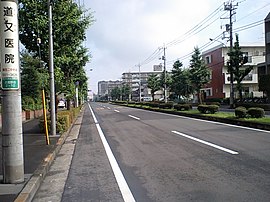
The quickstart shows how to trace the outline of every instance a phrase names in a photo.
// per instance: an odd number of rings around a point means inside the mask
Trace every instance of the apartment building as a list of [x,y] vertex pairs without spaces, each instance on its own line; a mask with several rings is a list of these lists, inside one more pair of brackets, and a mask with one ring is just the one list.
[[[141,92],[141,99],[147,101],[151,100],[151,88],[150,90],[147,86],[147,82],[149,75],[155,74],[160,75],[161,75],[162,71],[154,71],[152,72],[126,72],[122,74],[122,81],[123,85],[127,85],[130,86],[132,92],[131,95],[131,100],[138,101],[139,101],[140,97],[140,90]],[[163,91],[160,90],[155,93],[155,99],[159,99],[163,97]]]
[[[205,93],[206,98],[230,98],[230,75],[227,69],[226,64],[229,59],[228,53],[229,51],[229,47],[224,47],[223,45],[219,45],[202,53],[202,55],[206,63],[211,70],[211,80],[209,84],[201,91]],[[244,96],[251,96],[258,97],[262,96],[262,92],[259,92],[258,85],[258,70],[257,65],[265,61],[265,46],[241,46],[241,50],[244,55],[248,57],[248,62],[243,67],[251,66],[253,67],[252,71],[246,76],[242,82],[243,88],[243,92]],[[238,98],[237,92],[235,89],[235,93],[234,98]]]
[[107,96],[108,98],[109,100],[110,98],[110,96],[111,90],[117,87],[121,87],[122,83],[121,81],[117,80],[115,81],[99,81],[98,84],[98,97],[103,97]]

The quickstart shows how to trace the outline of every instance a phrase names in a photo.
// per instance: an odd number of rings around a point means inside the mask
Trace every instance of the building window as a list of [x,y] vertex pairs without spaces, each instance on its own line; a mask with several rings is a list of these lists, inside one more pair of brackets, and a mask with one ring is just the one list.
[[206,64],[210,64],[212,62],[211,55],[207,55],[206,57],[205,55],[205,60]]
[[243,78],[243,81],[252,81],[252,74],[249,74]]
[[243,57],[247,57],[248,58],[247,63],[252,63],[252,56],[250,56],[249,57],[248,52],[243,52]]

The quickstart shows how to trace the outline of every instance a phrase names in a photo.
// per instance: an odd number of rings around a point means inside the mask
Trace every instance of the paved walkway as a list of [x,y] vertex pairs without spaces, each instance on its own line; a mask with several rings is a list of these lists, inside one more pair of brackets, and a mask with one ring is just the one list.
[[39,125],[39,119],[35,119],[30,121],[23,123],[23,130],[24,152],[24,157],[25,179],[25,184],[10,185],[12,184],[3,184],[2,182],[3,176],[2,178],[3,173],[2,168],[2,136],[0,136],[0,174],[1,178],[0,187],[0,202],[10,202],[14,201],[19,193],[21,192],[25,185],[29,180],[36,170],[48,155],[49,154],[54,151],[59,136],[55,137],[50,137],[51,145],[46,145],[45,135],[40,132]]

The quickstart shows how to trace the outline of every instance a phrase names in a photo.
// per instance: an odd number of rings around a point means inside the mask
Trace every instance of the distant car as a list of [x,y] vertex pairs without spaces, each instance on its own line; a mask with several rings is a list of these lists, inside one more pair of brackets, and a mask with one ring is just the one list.
[[62,100],[60,100],[58,104],[58,107],[61,108],[65,108],[65,102]]

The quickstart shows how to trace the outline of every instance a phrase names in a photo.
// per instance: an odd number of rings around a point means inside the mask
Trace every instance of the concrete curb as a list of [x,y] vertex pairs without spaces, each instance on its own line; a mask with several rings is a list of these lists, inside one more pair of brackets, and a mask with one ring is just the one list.
[[80,113],[73,123],[72,125],[67,132],[63,133],[57,142],[55,148],[52,153],[49,153],[46,158],[44,158],[42,162],[39,166],[35,171],[29,180],[26,184],[23,189],[18,195],[14,202],[30,202],[32,201],[42,182],[48,172],[50,167],[65,141],[78,118],[78,117],[82,115],[84,111],[84,107],[83,107]]

